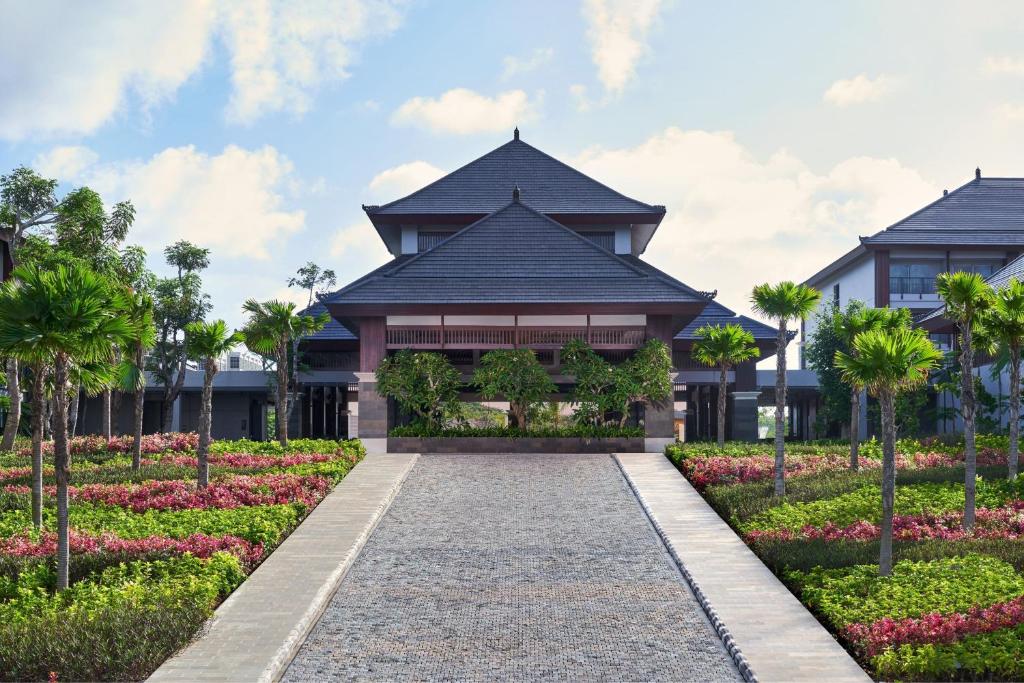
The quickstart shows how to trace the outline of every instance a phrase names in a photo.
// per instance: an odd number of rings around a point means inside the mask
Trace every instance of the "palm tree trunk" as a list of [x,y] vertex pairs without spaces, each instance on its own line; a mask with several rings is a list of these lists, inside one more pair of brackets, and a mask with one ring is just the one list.
[[1010,349],[1010,377],[1009,432],[1010,436],[1008,466],[1008,479],[1012,480],[1017,478],[1019,453],[1020,419],[1020,377],[1021,347],[1013,344]]
[[70,464],[67,434],[67,357],[63,354],[57,354],[54,367],[54,454],[57,490],[57,577],[56,588],[58,592],[69,586],[69,541],[68,534],[69,528],[68,505],[70,477]]
[[973,359],[972,334],[970,323],[965,323],[961,329],[962,344],[961,357],[962,387],[961,398],[964,426],[965,448],[965,503],[963,525],[964,531],[972,531],[975,519],[976,497],[976,455],[975,432],[976,402],[973,369]]
[[41,528],[42,520],[43,474],[43,461],[42,448],[43,438],[44,400],[43,396],[45,375],[42,364],[38,364],[33,370],[32,405],[31,425],[32,437],[32,510],[33,524],[36,529]]
[[775,437],[775,479],[774,496],[780,496],[785,495],[785,469],[784,454],[786,387],[786,355],[787,335],[786,322],[785,318],[780,318],[779,323],[777,342],[777,368],[775,392],[776,396]]
[[68,419],[68,430],[69,438],[73,438],[76,433],[80,402],[81,386],[75,386],[71,392]]
[[288,405],[288,383],[287,360],[287,345],[283,342],[278,345],[277,360],[277,406],[276,410],[277,416],[279,442],[284,449],[288,447],[288,420],[290,416],[290,411]]
[[719,391],[717,405],[718,413],[717,436],[717,445],[720,450],[724,450],[725,440],[725,431],[726,409],[727,405],[726,401],[727,383],[727,366],[723,363],[720,368]]
[[197,456],[198,465],[197,484],[198,488],[207,488],[209,481],[209,472],[208,457],[210,441],[212,414],[212,387],[214,376],[217,371],[216,360],[208,357],[205,362],[205,368],[200,419],[200,429]]
[[[145,391],[145,387],[141,386],[136,388],[134,396],[134,421],[133,425],[134,429],[134,436],[132,456],[132,471],[138,471],[141,467],[141,451],[143,426]],[[144,351],[142,346],[138,345],[136,349],[136,356],[135,360],[136,366],[142,374],[144,370]]]
[[856,471],[859,469],[859,428],[860,406],[860,390],[857,386],[851,389],[851,406],[850,429],[850,469]]
[[885,392],[880,398],[881,404],[883,435],[882,507],[881,534],[879,565],[879,575],[888,577],[891,573],[893,561],[892,552],[892,542],[895,484],[895,414],[894,395],[890,392]]
[[104,438],[108,440],[112,437],[111,426],[112,392],[110,389],[103,391],[102,398],[101,432]]
[[13,450],[15,441],[20,424],[22,401],[20,386],[20,370],[18,360],[10,357],[6,364],[6,371],[7,387],[10,399],[10,407],[4,428],[2,442],[0,442],[0,451],[8,452]]

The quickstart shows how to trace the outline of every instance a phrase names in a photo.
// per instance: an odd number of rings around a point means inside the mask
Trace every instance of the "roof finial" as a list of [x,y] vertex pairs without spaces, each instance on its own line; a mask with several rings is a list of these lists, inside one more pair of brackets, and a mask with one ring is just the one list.
[[981,171],[979,166],[975,171],[975,178],[979,180],[981,179]]
[[944,189],[943,192],[943,197],[947,196],[948,194],[948,189]]
[[513,189],[512,195],[513,201],[518,202],[520,199],[520,195],[521,193],[518,184],[516,184]]
[[520,136],[520,133],[518,128],[517,125],[514,129],[514,140],[519,140]]

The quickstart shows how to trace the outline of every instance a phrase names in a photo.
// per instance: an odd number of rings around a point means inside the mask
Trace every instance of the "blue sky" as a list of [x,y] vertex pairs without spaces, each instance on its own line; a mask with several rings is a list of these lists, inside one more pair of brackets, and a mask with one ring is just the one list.
[[875,232],[972,177],[976,164],[988,175],[1024,175],[1024,6],[1018,3],[886,2],[708,2],[595,0],[499,3],[414,0],[407,2],[102,2],[77,4],[0,0],[7,30],[0,44],[0,172],[27,163],[71,186],[90,184],[111,201],[133,199],[140,213],[132,240],[145,246],[159,271],[162,246],[183,237],[212,248],[213,262],[206,278],[217,316],[239,325],[245,298],[285,297],[285,280],[307,259],[335,269],[344,284],[387,258],[359,205],[395,199],[506,141],[518,122],[524,139],[639,200],[667,205],[668,215],[645,257],[697,289],[719,289],[722,303],[747,312],[747,291],[759,281],[806,277],[856,244],[857,236]]

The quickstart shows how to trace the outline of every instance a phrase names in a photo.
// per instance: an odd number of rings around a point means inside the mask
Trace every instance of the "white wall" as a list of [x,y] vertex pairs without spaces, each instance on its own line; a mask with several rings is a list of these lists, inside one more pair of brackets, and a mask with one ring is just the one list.
[[853,300],[858,300],[870,307],[874,307],[875,271],[874,256],[873,252],[868,252],[842,270],[819,283],[817,287],[822,293],[822,300],[818,310],[807,319],[804,325],[805,335],[800,341],[800,349],[816,328],[817,316],[820,311],[831,304],[833,300],[833,288],[837,282],[840,286],[840,305],[843,309]]

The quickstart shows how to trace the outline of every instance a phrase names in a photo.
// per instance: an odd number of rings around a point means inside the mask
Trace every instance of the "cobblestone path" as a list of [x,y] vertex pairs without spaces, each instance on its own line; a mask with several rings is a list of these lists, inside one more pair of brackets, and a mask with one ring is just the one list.
[[342,680],[701,680],[740,680],[737,671],[611,458],[603,455],[423,455],[284,676],[284,681]]

